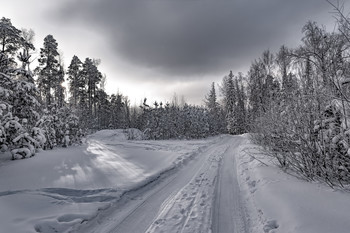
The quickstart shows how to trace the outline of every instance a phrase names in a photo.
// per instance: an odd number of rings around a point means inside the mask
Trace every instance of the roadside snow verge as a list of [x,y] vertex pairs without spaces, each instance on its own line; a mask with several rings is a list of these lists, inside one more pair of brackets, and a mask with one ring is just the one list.
[[[342,191],[335,191],[322,184],[310,183],[283,172],[269,159],[258,153],[257,146],[250,143],[249,135],[243,135],[247,140],[240,146],[241,152],[237,156],[237,169],[238,177],[243,199],[247,207],[249,217],[248,222],[251,228],[250,232],[279,233],[348,233],[350,228],[350,194]],[[255,159],[249,155],[253,155],[267,165],[265,165]]]

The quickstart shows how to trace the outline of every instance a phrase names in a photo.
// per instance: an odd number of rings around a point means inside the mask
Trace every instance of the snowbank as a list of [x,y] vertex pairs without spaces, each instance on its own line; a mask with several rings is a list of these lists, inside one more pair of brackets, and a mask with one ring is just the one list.
[[105,141],[112,141],[112,142],[116,141],[135,140],[142,140],[144,139],[144,135],[140,130],[133,128],[129,128],[131,129],[123,129],[105,130],[101,130],[93,134],[88,136],[90,138],[98,138]]
[[108,208],[111,204],[117,201],[124,192],[142,185],[157,177],[161,173],[177,166],[197,152],[199,148],[208,144],[211,140],[183,141],[134,141],[128,140],[131,133],[137,140],[143,135],[136,130],[103,130],[89,136],[84,145],[41,152],[29,159],[13,161],[3,159],[0,164],[0,232],[66,232],[74,225],[88,220],[96,216],[99,210]]
[[[265,158],[256,150],[256,146],[249,143],[248,135],[244,135],[246,142],[240,146],[243,153],[238,154],[237,159],[239,180],[243,198],[247,206],[247,210],[250,216],[249,223],[251,227],[251,232],[288,233],[346,233],[350,232],[350,194],[340,191],[333,190],[322,184],[310,183],[287,174],[278,169],[269,159]],[[253,159],[249,154],[256,156],[258,159],[267,164],[267,166]]]

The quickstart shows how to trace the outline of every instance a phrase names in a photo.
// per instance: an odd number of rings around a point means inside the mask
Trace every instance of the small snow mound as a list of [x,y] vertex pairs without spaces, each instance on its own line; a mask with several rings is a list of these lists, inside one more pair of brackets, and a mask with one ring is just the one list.
[[90,215],[88,214],[66,214],[64,215],[63,215],[57,218],[57,221],[60,222],[72,222],[78,220],[83,221],[87,221],[93,217],[90,213]]
[[134,128],[129,128],[131,129],[123,129],[105,130],[101,130],[89,136],[91,138],[112,142],[113,141],[117,141],[136,140],[142,140],[145,138],[144,137],[143,133],[139,130]]
[[102,130],[98,131],[91,135],[90,134],[90,138],[98,139],[102,140],[113,141],[119,140],[120,141],[127,140],[127,138],[124,132],[123,133],[123,129],[118,129],[114,130]]

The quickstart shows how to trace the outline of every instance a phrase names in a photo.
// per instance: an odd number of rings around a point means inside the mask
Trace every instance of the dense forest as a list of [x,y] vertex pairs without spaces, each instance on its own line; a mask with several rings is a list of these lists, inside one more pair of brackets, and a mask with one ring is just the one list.
[[[0,19],[0,145],[2,152],[11,152],[13,159],[29,157],[34,155],[38,149],[51,149],[57,146],[67,146],[79,143],[84,135],[102,129],[136,128],[141,130],[147,139],[165,139],[174,138],[181,139],[200,138],[223,133],[235,134],[252,133],[254,141],[264,147],[267,154],[276,158],[280,166],[285,169],[291,169],[309,180],[321,179],[331,186],[348,184],[350,180],[350,128],[348,120],[350,116],[350,48],[350,21],[338,6],[334,5],[337,31],[329,32],[322,26],[310,21],[302,29],[303,35],[300,46],[292,49],[282,45],[276,53],[267,50],[262,53],[261,57],[254,60],[246,74],[229,72],[219,84],[212,83],[204,100],[204,106],[196,106],[184,102],[180,104],[176,97],[172,101],[164,103],[160,102],[148,103],[146,97],[140,106],[131,106],[127,95],[119,93],[108,95],[104,89],[106,78],[99,69],[100,60],[91,58],[81,59],[77,56],[73,57],[68,67],[64,67],[57,43],[53,35],[47,35],[44,39],[42,47],[38,49],[33,46],[34,31],[25,29],[20,30],[13,25],[10,19],[4,17]],[[37,61],[32,58],[33,53],[39,54]],[[64,82],[68,82],[68,89],[63,86]]]

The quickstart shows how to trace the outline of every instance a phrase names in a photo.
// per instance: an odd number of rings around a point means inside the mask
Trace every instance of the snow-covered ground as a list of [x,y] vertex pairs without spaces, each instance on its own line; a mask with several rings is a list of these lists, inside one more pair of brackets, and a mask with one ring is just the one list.
[[260,158],[247,136],[231,136],[225,135],[199,140],[145,141],[129,141],[122,130],[104,130],[89,136],[83,146],[44,151],[29,159],[14,161],[2,154],[0,162],[0,232],[119,232],[128,233],[147,232],[151,233],[166,232],[219,232],[286,233],[290,232],[305,233],[343,233],[350,231],[350,194],[340,191],[335,191],[321,184],[309,183],[282,172],[266,158],[261,158],[267,166],[253,159],[248,155],[252,153]]
[[105,209],[118,200],[122,194],[128,190],[134,189],[154,179],[161,173],[174,167],[179,166],[199,151],[201,147],[205,147],[216,140],[212,139],[187,141],[128,141],[122,130],[103,130],[87,138],[85,145],[40,152],[30,159],[11,161],[9,155],[1,154],[0,167],[0,232],[62,232],[67,231],[75,224],[79,224],[92,218],[101,210]]
[[[242,153],[237,154],[237,158],[238,173],[241,192],[245,205],[248,210],[248,224],[251,228],[249,232],[290,233],[350,233],[350,193],[342,191],[336,191],[323,184],[314,183],[310,183],[287,174],[278,169],[271,160],[262,156],[254,145],[249,144],[248,135],[243,135],[246,141],[239,146]],[[253,155],[266,164],[264,165],[251,157],[249,154]]]

